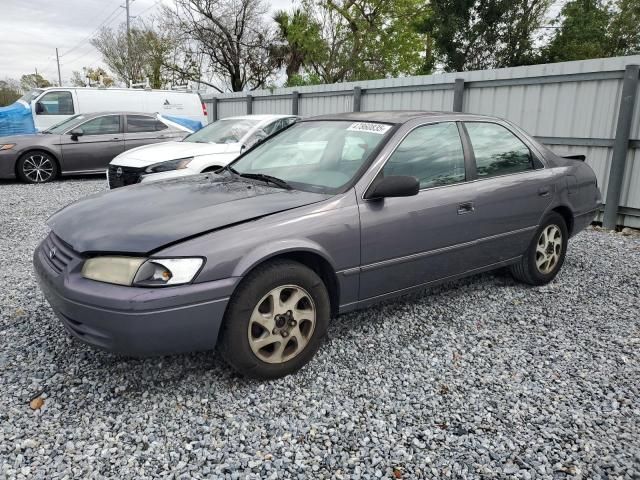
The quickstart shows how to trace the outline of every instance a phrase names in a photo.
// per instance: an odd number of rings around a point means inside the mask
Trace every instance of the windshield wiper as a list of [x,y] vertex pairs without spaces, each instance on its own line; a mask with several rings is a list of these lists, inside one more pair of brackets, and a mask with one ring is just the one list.
[[279,178],[269,175],[258,173],[239,173],[230,167],[229,166],[229,170],[235,173],[241,177],[246,178],[252,179],[261,180],[268,183],[271,183],[279,187],[287,190],[291,190],[292,188],[287,182]]

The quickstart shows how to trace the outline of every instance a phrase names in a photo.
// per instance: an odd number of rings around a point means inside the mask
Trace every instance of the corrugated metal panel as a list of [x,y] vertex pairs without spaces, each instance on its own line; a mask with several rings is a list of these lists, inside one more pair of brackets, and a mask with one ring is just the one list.
[[365,93],[362,97],[362,111],[397,110],[422,110],[451,111],[453,103],[453,90],[444,90],[418,91],[412,92],[408,91],[398,92],[375,93],[375,90]]
[[291,98],[286,98],[278,97],[274,98],[266,97],[255,97],[253,101],[253,114],[291,114],[292,106],[292,102]]
[[341,95],[339,96],[314,96],[310,97],[302,96],[299,100],[299,114],[304,117],[326,114],[347,112],[351,112],[353,109],[353,97],[349,95]]
[[228,101],[218,102],[218,117],[219,119],[232,116],[245,115],[247,112],[247,106],[246,99],[247,98],[243,97],[237,101]]

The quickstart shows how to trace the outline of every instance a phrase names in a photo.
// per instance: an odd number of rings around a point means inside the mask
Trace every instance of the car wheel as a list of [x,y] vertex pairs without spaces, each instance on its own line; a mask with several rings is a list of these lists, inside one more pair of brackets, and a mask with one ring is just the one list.
[[26,152],[18,161],[17,166],[17,174],[20,180],[29,183],[45,183],[55,178],[58,173],[58,168],[56,160],[50,155],[44,152],[38,151]]
[[558,273],[564,262],[568,241],[568,230],[564,218],[556,212],[552,212],[543,220],[526,252],[520,262],[511,267],[511,273],[518,280],[533,285],[543,285],[549,283]]
[[327,328],[330,316],[330,304],[327,290],[321,278],[312,270],[298,262],[278,260],[266,264],[257,268],[245,278],[232,297],[227,309],[219,341],[219,349],[224,359],[236,370],[246,376],[262,379],[270,379],[282,377],[298,370],[311,359],[319,347]]

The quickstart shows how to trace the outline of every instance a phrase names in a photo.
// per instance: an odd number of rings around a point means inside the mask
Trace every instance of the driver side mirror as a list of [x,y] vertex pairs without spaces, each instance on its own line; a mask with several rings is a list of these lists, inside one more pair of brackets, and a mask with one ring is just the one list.
[[365,195],[365,199],[381,199],[389,197],[405,197],[417,195],[420,189],[419,182],[414,176],[397,176],[393,176],[383,177],[372,185]]
[[85,134],[82,128],[75,128],[69,132],[71,136],[72,140],[77,140],[77,138]]
[[35,106],[35,110],[36,114],[41,114],[45,112],[44,106],[39,102],[36,102]]

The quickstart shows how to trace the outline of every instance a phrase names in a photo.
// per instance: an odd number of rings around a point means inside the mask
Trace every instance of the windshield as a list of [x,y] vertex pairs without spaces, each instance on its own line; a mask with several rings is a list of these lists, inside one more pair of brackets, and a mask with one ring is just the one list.
[[311,121],[299,123],[266,141],[240,158],[232,164],[232,169],[240,174],[265,174],[284,180],[295,189],[327,193],[337,193],[354,178],[376,147],[382,143],[392,129],[391,125],[379,123],[343,121]]
[[21,100],[25,102],[30,105],[32,101],[40,95],[43,91],[44,90],[38,89],[33,89],[23,95],[19,100]]
[[259,120],[253,119],[224,119],[215,122],[195,132],[184,139],[185,142],[225,144],[232,143],[237,143],[254,127],[259,123]]
[[85,115],[78,114],[71,117],[43,131],[47,133],[57,134],[61,134],[70,128],[82,122],[86,118]]

